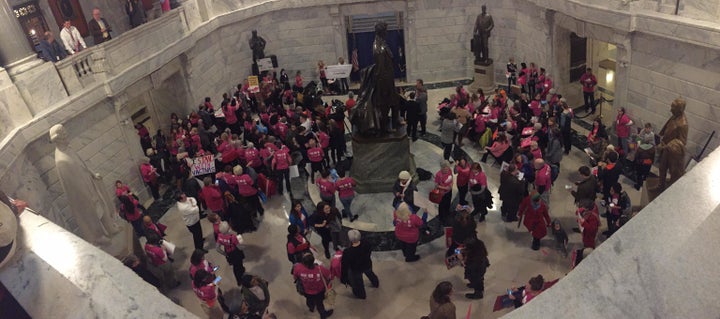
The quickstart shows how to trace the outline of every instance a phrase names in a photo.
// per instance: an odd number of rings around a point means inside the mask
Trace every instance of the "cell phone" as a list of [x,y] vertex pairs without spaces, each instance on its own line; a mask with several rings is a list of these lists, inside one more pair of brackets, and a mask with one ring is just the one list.
[[513,293],[511,289],[507,289],[507,293],[508,295],[512,295],[512,293]]
[[213,282],[213,284],[217,285],[220,281],[222,278],[221,276],[217,276]]
[[461,254],[461,250],[460,248],[456,248],[455,250],[455,254],[459,255]]
[[219,268],[219,266],[214,266],[212,270],[214,271],[212,272],[216,272]]

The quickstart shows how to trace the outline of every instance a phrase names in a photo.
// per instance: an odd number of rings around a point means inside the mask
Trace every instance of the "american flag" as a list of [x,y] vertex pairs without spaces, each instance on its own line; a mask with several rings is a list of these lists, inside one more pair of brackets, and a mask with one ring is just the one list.
[[357,49],[353,49],[351,57],[351,62],[353,66],[353,71],[358,71],[359,69],[359,65]]

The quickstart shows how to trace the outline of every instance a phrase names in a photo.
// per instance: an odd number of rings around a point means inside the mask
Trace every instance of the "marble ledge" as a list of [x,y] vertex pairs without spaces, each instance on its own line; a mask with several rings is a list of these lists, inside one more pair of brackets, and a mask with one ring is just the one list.
[[167,318],[188,319],[197,317],[168,299],[126,267],[118,260],[41,216],[26,212],[20,216],[20,234],[17,241],[18,249],[11,262],[0,271],[0,280],[28,313],[33,318],[68,318],[79,317],[116,318]]

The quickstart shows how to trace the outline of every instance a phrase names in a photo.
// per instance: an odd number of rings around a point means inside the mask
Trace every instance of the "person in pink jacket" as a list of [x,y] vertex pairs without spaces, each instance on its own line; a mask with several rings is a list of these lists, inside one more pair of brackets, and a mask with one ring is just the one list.
[[617,139],[618,137],[618,145],[620,145],[623,151],[622,157],[626,157],[629,151],[628,139],[630,135],[630,128],[634,123],[628,116],[625,111],[625,107],[620,107],[617,111],[616,122],[615,120]]
[[158,174],[156,168],[150,163],[150,159],[144,156],[141,160],[140,168],[143,181],[150,189],[153,197],[156,201],[160,196],[159,191],[159,187]]
[[284,190],[283,185],[283,180],[285,181],[285,185],[292,199],[292,190],[290,185],[289,168],[292,164],[292,160],[289,149],[283,144],[280,149],[274,153],[271,166],[274,172],[275,170],[278,181],[278,194],[282,195]]
[[393,215],[394,216],[393,223],[395,227],[395,235],[399,242],[406,262],[414,262],[420,259],[420,256],[415,253],[419,238],[420,228],[423,226],[427,219],[427,212],[423,213],[422,219],[411,211],[407,203],[401,202],[398,206]]
[[545,203],[549,205],[550,192],[551,186],[552,188],[551,170],[550,166],[541,158],[537,158],[539,159],[535,159],[533,163],[535,171],[535,189],[541,197]]
[[315,259],[311,253],[305,253],[302,257],[302,262],[294,265],[292,274],[295,280],[300,280],[303,288],[306,299],[306,304],[310,312],[314,312],[317,307],[321,319],[328,318],[333,312],[333,310],[326,310],[323,303],[326,287],[332,279],[332,274],[328,269],[320,265],[315,265]]

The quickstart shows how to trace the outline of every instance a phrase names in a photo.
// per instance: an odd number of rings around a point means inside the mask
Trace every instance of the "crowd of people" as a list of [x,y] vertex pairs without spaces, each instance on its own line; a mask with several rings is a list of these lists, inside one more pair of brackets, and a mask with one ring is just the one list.
[[[333,282],[335,278],[351,287],[354,296],[363,299],[367,296],[363,282],[363,273],[375,288],[379,286],[378,276],[372,271],[371,248],[356,230],[344,233],[343,218],[353,223],[362,212],[351,209],[356,183],[348,174],[352,160],[345,156],[346,112],[351,111],[355,101],[351,92],[347,101],[323,101],[325,91],[312,81],[306,85],[299,71],[292,85],[284,69],[278,77],[275,73],[262,74],[259,90],[254,93],[246,80],[231,94],[224,94],[218,108],[209,97],[187,116],[171,115],[169,134],[160,129],[153,135],[140,123],[136,127],[146,157],[140,167],[144,181],[155,199],[161,198],[161,184],[177,198],[178,211],[194,239],[191,278],[193,288],[210,318],[216,318],[227,310],[227,300],[217,288],[214,266],[202,258],[206,252],[199,221],[207,216],[213,225],[215,240],[232,268],[237,284],[253,293],[240,293],[250,304],[239,308],[250,318],[263,315],[265,308],[254,305],[269,302],[269,293],[261,278],[249,277],[243,264],[242,233],[256,231],[264,211],[263,202],[269,197],[287,192],[291,201],[286,247],[296,288],[306,299],[309,312],[317,309],[322,319],[333,314],[326,301],[334,296]],[[440,224],[453,229],[446,256],[458,256],[472,292],[465,295],[470,299],[484,298],[484,273],[490,265],[487,249],[475,230],[493,206],[493,198],[482,163],[492,156],[499,167],[501,214],[505,222],[521,221],[532,237],[530,248],[537,251],[552,224],[551,233],[559,239],[564,231],[559,223],[551,221],[550,198],[563,156],[569,153],[573,110],[553,87],[549,74],[532,64],[519,70],[511,68],[512,60],[508,65],[509,78],[521,85],[520,92],[508,92],[500,87],[487,97],[482,90],[469,94],[462,85],[438,105],[443,152],[440,168],[434,176],[435,189],[428,197],[437,204]],[[619,128],[619,152],[610,144],[602,122],[597,119],[587,138],[588,146],[598,140],[603,147],[593,167],[583,166],[578,169],[582,178],[570,192],[575,199],[578,225],[584,248],[594,249],[602,218],[606,218],[608,230],[604,234],[609,237],[619,228],[630,209],[629,199],[618,182],[623,163],[628,162],[630,136]],[[161,270],[155,279],[131,256],[126,263],[142,277],[165,291],[175,288],[178,282],[171,270],[172,252],[163,241],[165,226],[149,218],[133,193],[118,180],[118,195],[122,215],[133,227],[138,236],[147,237],[146,252],[151,266]],[[420,215],[414,199],[417,188],[409,172],[401,171],[393,188],[393,222],[397,241],[407,263],[421,259],[416,250],[421,233],[429,231],[427,211]],[[418,80],[414,91],[408,94],[401,113],[407,123],[409,138],[413,140],[427,131],[427,93],[422,80]],[[293,193],[290,177],[304,177],[319,190],[320,200],[309,212]],[[196,158],[210,154],[218,172],[197,176],[192,167]],[[446,312],[445,297],[452,288],[440,284],[430,299],[433,312]],[[473,162],[463,148],[466,140],[479,142],[483,154],[480,162]],[[639,150],[648,150],[654,139],[651,126],[640,133]],[[533,277],[520,298],[526,302],[540,292]],[[615,125],[630,131],[631,122],[620,108]],[[309,237],[314,232],[318,234],[323,247],[322,253],[310,243]],[[650,167],[652,156],[639,154],[640,167]],[[329,263],[329,269],[319,261],[323,256]],[[457,206],[452,208],[453,195],[457,196]],[[596,201],[596,193],[601,193],[601,202]]]

